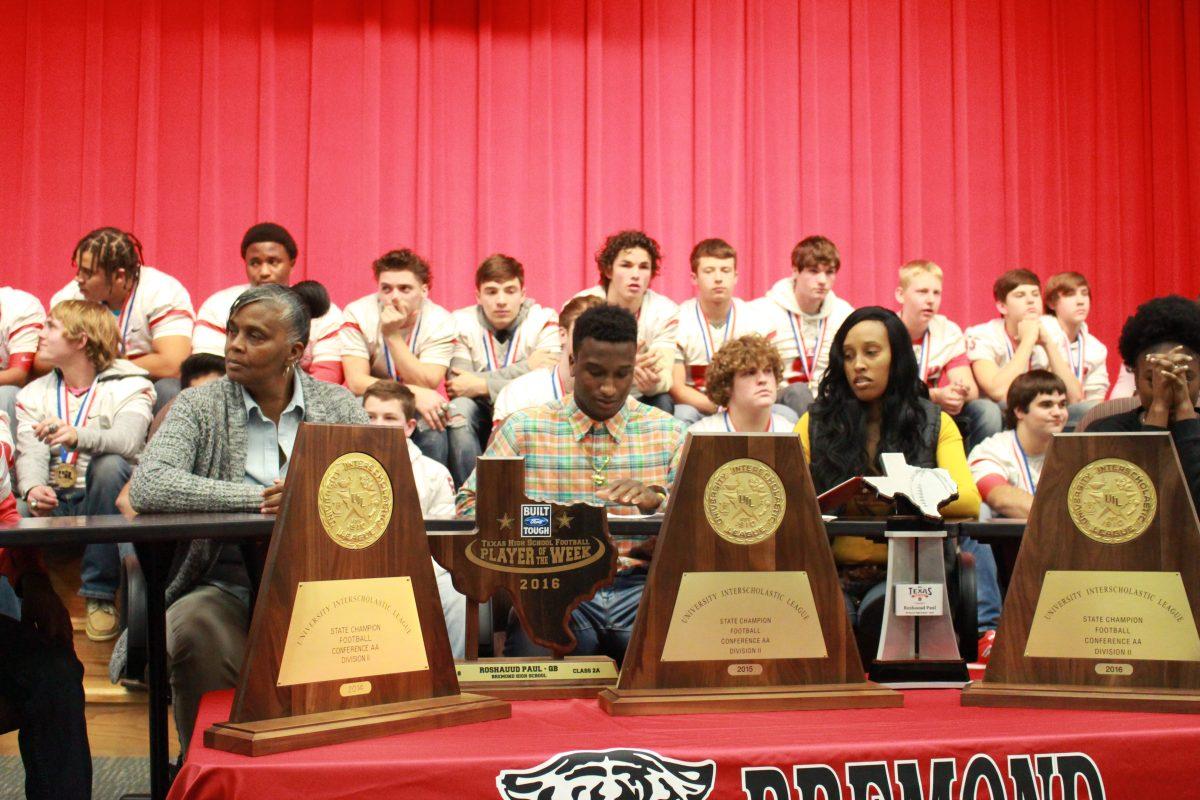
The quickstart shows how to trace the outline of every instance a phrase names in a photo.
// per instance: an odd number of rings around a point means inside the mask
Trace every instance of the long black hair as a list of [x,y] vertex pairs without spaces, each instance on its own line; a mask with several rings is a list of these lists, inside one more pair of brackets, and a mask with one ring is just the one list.
[[[889,452],[903,452],[909,464],[917,465],[920,452],[929,448],[921,439],[926,416],[922,403],[928,393],[919,380],[918,367],[907,328],[894,312],[879,306],[867,306],[853,311],[838,330],[832,340],[828,366],[820,383],[817,398],[810,411],[811,470],[817,491],[822,492],[853,476],[880,473],[878,454]],[[887,387],[882,397],[881,430],[875,463],[868,463],[866,439],[867,406],[857,399],[847,378],[845,367],[844,343],[849,331],[862,321],[880,321],[886,329],[891,353]]]

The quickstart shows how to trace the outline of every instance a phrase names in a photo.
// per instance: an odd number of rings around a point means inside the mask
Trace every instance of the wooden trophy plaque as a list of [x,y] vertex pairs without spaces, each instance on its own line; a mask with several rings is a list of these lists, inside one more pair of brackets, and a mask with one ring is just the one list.
[[670,499],[617,687],[600,693],[600,705],[611,715],[631,715],[902,706],[902,695],[865,680],[838,576],[799,439],[791,434],[694,433],[688,437],[678,478]]
[[1200,614],[1200,528],[1170,435],[1163,433],[1057,434],[1048,450],[984,680],[965,688],[963,705],[1179,712],[1200,713],[1200,638],[1195,624]]
[[[569,624],[574,609],[612,581],[617,565],[616,548],[609,536],[605,508],[583,504],[564,506],[528,498],[524,493],[524,459],[520,457],[481,457],[477,463],[476,530],[465,534],[430,534],[429,547],[437,561],[451,573],[455,588],[468,597],[466,659],[456,664],[460,683],[466,689],[496,697],[519,699],[595,698],[601,689],[614,685],[617,676],[616,665],[608,656],[568,656],[578,645]],[[533,642],[550,650],[552,657],[478,659],[478,605],[493,597],[500,589],[510,598],[522,629]]]
[[281,507],[275,523],[249,633],[246,652],[229,721],[213,725],[205,733],[205,746],[253,756],[384,735],[509,717],[510,705],[486,696],[460,694],[403,431],[369,426],[302,424],[297,437]]

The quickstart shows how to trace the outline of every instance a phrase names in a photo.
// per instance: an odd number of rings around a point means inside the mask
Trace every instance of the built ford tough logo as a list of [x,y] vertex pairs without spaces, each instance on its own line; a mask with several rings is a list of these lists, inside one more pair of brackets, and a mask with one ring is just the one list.
[[551,506],[547,504],[521,504],[521,523],[520,534],[522,538],[549,538],[551,534]]

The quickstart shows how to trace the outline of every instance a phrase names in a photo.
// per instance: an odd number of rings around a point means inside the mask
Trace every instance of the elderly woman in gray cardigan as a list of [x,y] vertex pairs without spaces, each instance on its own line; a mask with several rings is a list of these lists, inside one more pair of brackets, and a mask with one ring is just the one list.
[[[367,415],[347,389],[311,379],[297,366],[307,343],[311,313],[300,296],[287,287],[264,285],[246,290],[233,305],[227,326],[226,377],[180,394],[161,428],[149,443],[130,484],[130,501],[138,513],[277,511],[299,422],[368,423]],[[249,621],[249,581],[237,547],[206,541],[193,541],[177,561],[166,592],[169,661],[175,715],[180,742],[186,752],[202,693],[235,685],[240,669]],[[118,675],[126,655],[122,638],[110,664],[110,672]]]

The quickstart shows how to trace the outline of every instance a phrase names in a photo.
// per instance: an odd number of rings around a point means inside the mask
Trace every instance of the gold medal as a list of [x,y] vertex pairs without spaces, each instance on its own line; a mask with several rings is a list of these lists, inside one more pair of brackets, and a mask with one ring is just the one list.
[[317,503],[322,527],[334,542],[347,549],[362,549],[372,544],[382,536],[391,520],[393,508],[393,497],[390,478],[382,465],[374,458],[364,453],[350,452],[336,459],[325,471],[318,490]]
[[51,471],[51,476],[52,480],[57,487],[64,490],[74,488],[77,482],[78,472],[74,464],[66,462],[60,462],[52,466]]
[[749,545],[763,541],[773,535],[783,521],[786,504],[786,494],[781,480],[769,466],[755,459],[741,458],[725,463],[713,473],[706,484],[703,497],[706,518],[713,530],[722,538],[734,544]]
[[1091,462],[1078,472],[1070,484],[1067,501],[1069,515],[1076,526],[1086,537],[1103,544],[1120,544],[1137,538],[1148,529],[1157,512],[1157,495],[1153,482],[1145,471],[1129,461],[1115,458],[1105,458]]

